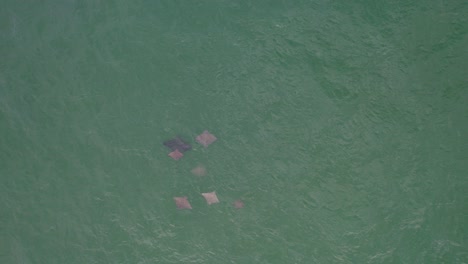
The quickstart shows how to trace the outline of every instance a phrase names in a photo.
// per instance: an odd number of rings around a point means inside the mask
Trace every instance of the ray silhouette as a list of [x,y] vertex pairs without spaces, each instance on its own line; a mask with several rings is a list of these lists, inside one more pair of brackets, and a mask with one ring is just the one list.
[[207,147],[215,141],[218,139],[214,136],[214,135],[210,133],[206,130],[204,132],[196,137],[197,142],[198,142],[204,146],[205,147]]
[[198,166],[192,169],[191,171],[194,175],[201,176],[205,176],[207,172],[205,167],[202,165],[198,165]]
[[236,200],[233,204],[234,207],[238,209],[243,208],[244,206],[244,202],[241,200]]
[[178,160],[183,157],[183,153],[181,152],[177,149],[172,152],[167,155],[169,156],[175,160]]
[[162,143],[173,151],[178,150],[183,153],[191,149],[191,145],[182,140],[179,136],[176,137],[170,140],[164,142]]
[[188,200],[186,196],[182,197],[174,197],[175,202],[177,207],[180,209],[192,209],[191,205]]
[[208,193],[202,193],[202,195],[203,195],[205,199],[209,206],[210,205],[215,203],[219,203],[219,200],[218,199],[215,191]]

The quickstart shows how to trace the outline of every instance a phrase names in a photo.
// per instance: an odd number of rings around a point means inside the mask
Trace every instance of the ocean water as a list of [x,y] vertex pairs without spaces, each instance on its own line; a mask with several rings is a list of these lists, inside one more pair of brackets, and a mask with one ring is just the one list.
[[[51,1],[21,1],[3,0],[0,6],[0,263],[392,263],[468,263],[468,192],[468,108],[468,54],[467,1],[320,1]],[[178,135],[193,146],[181,160],[172,160],[162,142]],[[196,142],[195,137],[207,129],[219,139],[206,149]],[[192,210],[178,210],[174,202],[175,196],[188,196]],[[208,205],[200,193],[216,191],[220,203]],[[190,171],[200,164],[208,170],[206,176],[194,176]],[[233,208],[234,200],[242,199],[245,208]]]

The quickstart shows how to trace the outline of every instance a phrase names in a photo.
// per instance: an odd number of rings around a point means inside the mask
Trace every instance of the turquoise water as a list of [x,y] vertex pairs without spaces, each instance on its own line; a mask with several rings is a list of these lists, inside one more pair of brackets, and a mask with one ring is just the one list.
[[[0,207],[0,263],[468,263],[467,237],[467,170],[468,94],[467,87],[468,6],[465,1],[427,1],[422,3],[349,1],[173,1],[3,1],[0,5]],[[172,160],[162,142],[179,135],[194,147],[179,161]],[[219,139],[205,149],[194,138],[206,128]],[[187,196],[194,209],[177,210],[173,196]],[[221,203],[207,205],[200,193],[215,191]],[[200,163],[207,168],[207,176],[195,176],[189,171]],[[231,203],[242,198],[246,207],[236,210]]]

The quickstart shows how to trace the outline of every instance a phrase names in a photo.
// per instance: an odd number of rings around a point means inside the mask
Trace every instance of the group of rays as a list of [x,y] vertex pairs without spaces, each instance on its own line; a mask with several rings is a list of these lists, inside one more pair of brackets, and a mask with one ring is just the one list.
[[[184,156],[183,153],[191,149],[191,145],[185,142],[179,137],[175,137],[175,138],[162,143],[173,151],[167,155],[175,160],[179,160]],[[202,145],[206,148],[211,144],[217,140],[217,138],[206,130],[204,132],[196,137],[196,141]],[[185,195],[180,197],[174,197],[177,208],[182,209],[193,209],[187,197]],[[205,199],[208,205],[219,203],[219,200],[217,196],[215,191],[212,192],[202,193],[202,195]],[[206,175],[206,169],[202,166],[198,166],[191,171],[196,175],[201,176]],[[234,207],[239,209],[244,207],[244,204],[242,200],[236,200],[233,204]]]

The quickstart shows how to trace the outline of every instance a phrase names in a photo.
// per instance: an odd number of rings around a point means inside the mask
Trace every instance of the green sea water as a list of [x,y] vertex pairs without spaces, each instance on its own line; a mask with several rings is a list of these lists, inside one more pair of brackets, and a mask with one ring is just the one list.
[[[2,0],[0,10],[0,263],[88,264],[105,263],[468,263],[468,146],[467,142],[468,122],[468,5],[466,1],[131,1],[64,0],[24,1]],[[162,142],[179,135],[194,147],[179,161],[172,160]],[[207,129],[219,139],[206,149],[195,141],[195,137]],[[177,210],[174,196],[188,196],[193,210]],[[208,206],[200,193],[216,191],[220,202]],[[207,168],[206,176],[195,176],[189,171],[200,164]],[[245,208],[235,209],[232,204],[236,199],[244,200]]]

